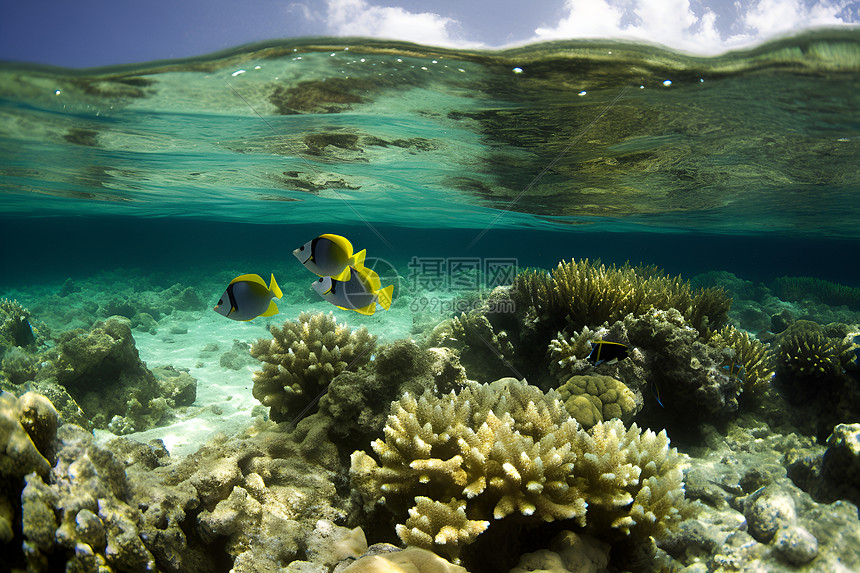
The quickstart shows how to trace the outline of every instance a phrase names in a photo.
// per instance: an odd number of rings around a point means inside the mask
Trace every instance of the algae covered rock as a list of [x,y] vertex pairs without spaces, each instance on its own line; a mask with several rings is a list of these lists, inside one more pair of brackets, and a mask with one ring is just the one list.
[[163,367],[154,374],[140,359],[128,320],[121,317],[112,317],[104,322],[97,322],[89,331],[75,330],[60,335],[56,348],[49,353],[49,363],[37,375],[37,386],[60,384],[74,403],[65,404],[69,401],[59,390],[51,390],[52,396],[65,405],[60,407],[72,417],[69,421],[77,421],[76,409],[80,408],[85,418],[85,426],[106,429],[122,434],[152,428],[169,419],[175,407],[192,404],[196,396],[196,381],[186,372],[181,372],[171,367]]
[[254,374],[253,395],[265,406],[269,407],[271,419],[278,422],[291,420],[312,407],[337,375],[347,370],[355,370],[370,361],[376,338],[363,327],[354,331],[343,325],[338,325],[332,315],[301,313],[297,321],[286,321],[281,329],[273,325],[270,329],[273,336],[271,340],[260,339],[251,347],[251,355],[263,362],[263,369]]
[[821,481],[817,484],[818,495],[828,500],[843,499],[849,500],[856,504],[860,504],[860,424],[839,424],[833,430],[827,441],[828,447],[823,457],[821,467]]
[[0,443],[4,444],[0,460],[0,475],[5,479],[23,477],[27,474],[33,472],[43,476],[47,475],[53,462],[54,440],[58,425],[58,413],[48,399],[31,391],[18,398],[7,392],[1,392],[0,397]]

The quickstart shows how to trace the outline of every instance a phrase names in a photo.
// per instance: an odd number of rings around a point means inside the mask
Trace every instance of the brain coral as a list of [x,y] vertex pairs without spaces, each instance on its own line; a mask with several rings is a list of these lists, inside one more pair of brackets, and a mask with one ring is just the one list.
[[281,329],[273,325],[270,330],[273,336],[271,340],[260,339],[251,347],[251,355],[264,362],[262,371],[256,372],[254,376],[253,396],[270,409],[270,418],[278,422],[291,420],[313,405],[336,375],[347,370],[354,370],[369,362],[376,340],[364,327],[354,331],[344,324],[339,326],[331,314],[318,313],[313,315],[302,312],[297,321],[286,321]]
[[409,517],[396,531],[405,543],[435,550],[453,558],[491,522],[516,513],[536,522],[575,518],[579,524],[629,534],[658,535],[680,518],[685,505],[682,477],[683,457],[670,447],[666,433],[642,432],[635,424],[626,430],[621,421],[599,422],[588,432],[569,416],[554,390],[545,395],[537,388],[510,378],[437,397],[427,391],[419,398],[407,394],[393,404],[384,432],[385,438],[371,443],[379,461],[362,451],[353,452],[350,472],[353,486],[366,501],[366,510],[380,502],[402,517],[410,504]]
[[598,423],[614,418],[618,418],[625,422],[629,422],[632,416],[636,411],[636,401],[634,393],[623,383],[609,376],[599,375],[583,375],[570,377],[558,390],[560,397],[568,411],[579,423],[587,429]]

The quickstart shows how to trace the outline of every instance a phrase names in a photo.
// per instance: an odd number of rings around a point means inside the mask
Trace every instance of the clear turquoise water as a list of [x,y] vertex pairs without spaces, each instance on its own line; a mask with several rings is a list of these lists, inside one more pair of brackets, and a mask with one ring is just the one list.
[[0,65],[0,203],[5,262],[0,283],[45,274],[72,274],[117,264],[164,267],[177,258],[186,264],[236,256],[243,260],[281,256],[313,232],[349,229],[396,259],[424,254],[520,257],[521,266],[544,266],[572,256],[650,263],[688,275],[707,269],[733,270],[751,278],[803,274],[860,285],[854,256],[860,239],[860,121],[860,34],[856,30],[816,33],[716,58],[693,58],[641,45],[598,42],[551,43],[502,52],[449,51],[404,44],[311,39],[251,46],[199,59],[119,68],[76,71],[14,64]]

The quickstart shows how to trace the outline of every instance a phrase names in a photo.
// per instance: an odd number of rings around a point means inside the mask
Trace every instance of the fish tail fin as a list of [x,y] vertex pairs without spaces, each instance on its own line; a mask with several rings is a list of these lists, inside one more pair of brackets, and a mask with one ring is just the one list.
[[374,314],[375,312],[376,303],[375,302],[362,308],[352,309],[356,312],[360,314],[369,316]]
[[354,254],[352,258],[352,266],[356,268],[363,268],[366,255],[366,249]]
[[279,299],[282,298],[283,294],[280,288],[277,283],[273,273],[272,273],[269,287],[269,291],[274,294],[274,297]]
[[378,301],[380,305],[383,309],[388,310],[391,306],[393,294],[393,284],[378,291]]
[[335,275],[331,275],[331,278],[342,282],[346,282],[350,280],[351,276],[351,268],[348,264],[341,272]]
[[259,315],[265,317],[273,316],[278,314],[279,310],[274,300],[271,300],[268,308],[263,314]]

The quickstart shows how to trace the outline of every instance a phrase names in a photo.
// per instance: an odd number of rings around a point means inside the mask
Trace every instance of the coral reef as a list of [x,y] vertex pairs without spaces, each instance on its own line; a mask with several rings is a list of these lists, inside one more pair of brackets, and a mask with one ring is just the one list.
[[820,325],[810,321],[798,320],[783,332],[776,341],[777,349],[775,354],[776,374],[774,381],[775,387],[792,408],[787,412],[798,427],[816,435],[823,442],[837,423],[856,419],[860,412],[860,388],[852,342],[856,332],[845,325],[839,324]]
[[490,382],[500,377],[517,373],[513,365],[515,352],[507,333],[503,330],[497,332],[488,318],[482,311],[473,310],[468,313],[462,313],[442,322],[434,328],[429,340],[431,346],[454,348],[458,353],[459,359],[471,379],[481,382]]
[[7,392],[0,392],[0,444],[4,445],[0,453],[0,543],[9,544],[14,538],[17,525],[13,523],[20,500],[24,477],[29,474],[36,476],[46,476],[52,467],[55,446],[54,439],[58,423],[58,415],[50,401],[38,394],[29,392],[18,398]]
[[561,262],[551,273],[539,271],[524,271],[518,274],[512,286],[512,295],[519,308],[529,308],[535,320],[546,323],[553,331],[563,330],[565,320],[573,329],[615,322],[630,314],[640,315],[653,308],[664,310],[677,309],[700,334],[722,327],[727,321],[731,300],[721,288],[708,288],[693,292],[688,282],[683,282],[680,277],[668,277],[656,267],[606,266],[597,262],[592,263],[585,259],[578,261]]
[[598,423],[615,418],[621,419],[625,423],[630,423],[634,414],[638,411],[635,394],[623,383],[609,376],[598,375],[573,376],[558,388],[558,393],[567,410],[584,428],[588,429]]
[[765,394],[770,387],[770,383],[774,373],[773,359],[769,346],[750,336],[747,332],[739,330],[731,326],[727,326],[719,331],[714,333],[708,341],[709,344],[717,348],[731,348],[734,352],[734,356],[730,358],[727,365],[729,370],[739,367],[743,369],[741,378],[743,383],[743,393],[747,397]]
[[263,362],[263,369],[254,374],[253,395],[265,406],[269,407],[271,419],[279,422],[293,419],[312,407],[336,376],[347,370],[355,370],[370,361],[376,339],[363,327],[354,331],[345,325],[338,325],[332,315],[301,313],[297,321],[288,321],[280,328],[273,326],[269,329],[274,338],[268,340],[260,339],[251,347],[251,355]]
[[812,489],[811,493],[818,499],[830,502],[840,499],[848,500],[856,505],[860,505],[860,423],[838,424],[827,440],[827,449],[822,458],[820,466],[820,479],[811,480]]
[[158,375],[148,369],[139,357],[128,319],[114,316],[106,321],[96,323],[90,331],[75,330],[63,333],[57,342],[57,346],[46,354],[47,363],[36,375],[37,384],[60,384],[84,413],[91,427],[105,428],[120,434],[147,429],[158,425],[170,416],[175,407],[191,405],[196,395],[196,381],[186,373],[178,373],[175,369],[161,370]]
[[[734,350],[708,345],[676,309],[666,311],[653,309],[637,317],[631,314],[613,324],[593,330],[587,327],[572,336],[560,335],[551,341],[548,349],[549,366],[559,381],[565,381],[571,376],[598,374],[617,379],[634,393],[636,402],[644,406],[634,419],[649,427],[662,427],[679,431],[680,436],[691,438],[702,423],[729,419],[737,414],[739,407],[738,398],[744,388],[742,381],[721,366],[735,354]],[[586,360],[592,341],[604,339],[628,345],[628,357],[613,364],[606,363],[596,366]]]
[[[342,463],[347,464],[352,451],[363,446],[381,434],[389,409],[390,402],[397,399],[405,392],[420,393],[424,391],[459,390],[466,383],[465,375],[456,358],[442,349],[422,349],[411,341],[399,340],[379,348],[374,360],[355,372],[346,371],[337,376],[330,384],[327,391],[320,399],[319,411],[298,422],[295,436],[302,444],[304,454],[324,467],[334,470],[339,469]],[[319,444],[333,444],[339,454],[340,460],[327,449]]]
[[5,298],[0,300],[0,357],[8,349],[14,347],[36,346],[36,336],[29,321],[30,317],[30,312],[17,302]]
[[457,558],[463,546],[480,533],[492,521],[516,514],[535,525],[545,521],[572,519],[605,534],[612,529],[620,534],[635,533],[637,537],[660,536],[686,512],[682,479],[683,457],[669,447],[666,435],[624,427],[620,420],[598,423],[587,433],[570,417],[554,391],[546,395],[537,388],[510,378],[483,385],[478,385],[438,398],[427,391],[418,399],[408,394],[393,404],[384,432],[386,436],[371,443],[379,462],[363,451],[353,452],[350,473],[353,486],[361,494],[367,511],[380,502],[401,519],[407,506],[415,504],[397,532],[403,541]]
[[468,573],[463,567],[450,563],[437,555],[425,549],[414,547],[401,549],[388,544],[376,544],[369,548],[368,552],[359,559],[343,568],[336,568],[334,573],[395,573],[399,572],[432,573]]
[[[2,428],[13,428],[14,443],[47,441],[48,447],[56,449],[55,460],[26,465],[23,458],[3,459],[3,479],[20,482],[15,496],[4,499],[3,509],[21,516],[22,528],[9,532],[8,520],[0,521],[0,532],[25,550],[6,564],[36,572],[54,570],[59,566],[71,570],[173,571],[196,572],[231,569],[243,573],[283,568],[292,562],[329,570],[345,557],[356,557],[367,547],[361,534],[334,523],[344,521],[347,509],[338,497],[333,474],[305,461],[291,436],[272,422],[263,423],[232,440],[219,437],[188,458],[172,461],[160,442],[144,445],[120,437],[100,446],[91,435],[74,425],[50,426],[50,404],[40,396],[17,399],[6,394],[2,395]],[[22,435],[30,427],[33,439]],[[17,470],[6,472],[6,463]]]
[[539,571],[549,573],[600,573],[606,571],[609,560],[610,546],[590,536],[570,531],[565,531],[558,534],[550,543],[548,548],[523,555],[516,567],[512,568],[509,573],[529,573]]

